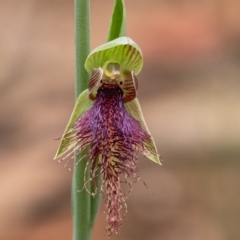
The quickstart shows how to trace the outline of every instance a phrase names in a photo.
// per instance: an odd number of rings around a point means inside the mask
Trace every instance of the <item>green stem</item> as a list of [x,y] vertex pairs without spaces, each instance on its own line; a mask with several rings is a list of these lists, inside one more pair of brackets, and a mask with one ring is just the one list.
[[[82,189],[84,184],[84,173],[87,179],[89,175],[89,169],[85,174],[86,159],[83,159],[78,165],[73,175],[72,190],[72,202],[73,224],[73,240],[91,240],[91,228],[90,224],[91,206],[91,197],[84,189],[81,193],[77,191]],[[75,0],[75,33],[76,55],[76,68],[75,93],[76,99],[81,92],[87,88],[89,76],[87,72],[84,68],[84,63],[89,53],[90,48],[89,11],[89,0]],[[81,155],[82,156],[87,153],[78,154],[76,152],[75,165]]]
[[76,90],[76,99],[82,91],[86,89],[88,86],[89,75],[87,71],[85,70],[84,65],[86,59],[89,54],[90,50],[90,26],[89,11],[89,0],[75,0],[75,35],[76,57],[76,86],[75,84]]

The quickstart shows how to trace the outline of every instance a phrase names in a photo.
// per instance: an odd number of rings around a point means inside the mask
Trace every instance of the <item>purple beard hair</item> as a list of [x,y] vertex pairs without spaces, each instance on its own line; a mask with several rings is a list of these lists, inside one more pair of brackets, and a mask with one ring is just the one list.
[[[148,141],[150,137],[141,127],[138,121],[133,118],[126,110],[123,103],[123,91],[117,86],[102,85],[98,90],[96,99],[92,107],[83,115],[77,120],[73,128],[76,132],[76,136],[74,137],[77,141],[77,145],[80,151],[90,144],[90,149],[87,156],[89,157],[88,164],[90,167],[90,181],[96,190],[100,187],[105,199],[105,211],[108,224],[106,229],[109,237],[113,233],[118,233],[122,223],[121,209],[126,209],[126,203],[125,201],[132,189],[133,180],[138,182],[137,169],[137,154],[144,151],[144,141]],[[129,193],[122,193],[120,185],[122,182],[129,184],[130,188]],[[100,182],[96,182],[95,179],[98,174],[100,175]],[[92,193],[94,196],[96,193]]]

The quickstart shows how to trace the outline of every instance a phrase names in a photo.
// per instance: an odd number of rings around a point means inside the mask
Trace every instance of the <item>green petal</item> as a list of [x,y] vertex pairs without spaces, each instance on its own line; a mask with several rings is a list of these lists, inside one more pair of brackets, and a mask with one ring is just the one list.
[[88,95],[89,93],[88,89],[87,89],[81,93],[78,98],[75,105],[69,121],[67,125],[61,140],[59,147],[55,156],[54,159],[58,158],[64,154],[76,144],[70,142],[70,137],[76,133],[73,131],[71,131],[74,124],[80,116],[82,116],[86,111],[90,109],[93,103],[94,102],[90,100]]
[[132,71],[137,74],[141,71],[143,63],[142,53],[140,48],[134,41],[127,37],[120,37],[112,41],[106,43],[94,49],[90,54],[86,60],[85,65],[86,70],[90,73],[92,72],[92,69],[101,67],[102,69],[106,62],[115,62],[119,63],[123,72],[127,70]]
[[137,98],[135,98],[135,99],[131,101],[124,104],[129,114],[140,123],[141,127],[150,135],[150,140],[144,142],[145,151],[142,153],[151,160],[161,165],[161,164],[155,143],[147,126],[143,116],[139,102]]

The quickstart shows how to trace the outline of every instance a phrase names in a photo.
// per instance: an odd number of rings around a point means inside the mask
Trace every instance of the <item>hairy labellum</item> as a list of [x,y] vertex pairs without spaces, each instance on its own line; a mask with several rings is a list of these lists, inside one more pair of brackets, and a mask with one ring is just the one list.
[[78,143],[77,144],[78,149],[83,149],[88,145],[90,145],[89,158],[92,185],[93,184],[97,189],[98,183],[93,182],[99,168],[101,181],[105,189],[104,193],[105,199],[105,209],[107,216],[108,225],[107,230],[110,236],[113,232],[117,234],[121,226],[122,217],[121,216],[120,209],[125,208],[125,200],[128,194],[123,194],[120,187],[121,182],[120,177],[124,176],[131,189],[132,184],[131,177],[138,181],[138,178],[136,172],[137,155],[139,151],[143,151],[144,147],[143,142],[147,140],[150,136],[142,129],[138,121],[129,115],[123,104],[123,92],[118,86],[112,85],[104,85],[98,89],[96,100],[91,108],[83,115],[78,119],[73,128],[76,132],[75,139]]

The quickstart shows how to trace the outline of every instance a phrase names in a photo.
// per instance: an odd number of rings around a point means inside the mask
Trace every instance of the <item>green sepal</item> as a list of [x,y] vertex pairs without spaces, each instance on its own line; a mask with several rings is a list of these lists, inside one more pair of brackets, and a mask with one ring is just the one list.
[[76,102],[72,113],[68,123],[62,136],[60,144],[54,159],[56,159],[58,158],[64,154],[76,144],[70,142],[70,137],[76,134],[74,133],[76,132],[72,131],[72,128],[74,124],[77,120],[80,117],[88,110],[90,109],[93,103],[94,102],[89,99],[89,93],[88,89],[86,89],[80,94]]
[[156,163],[161,164],[155,143],[149,130],[146,124],[145,120],[143,116],[139,102],[137,98],[135,98],[135,99],[131,101],[124,104],[126,109],[131,116],[139,122],[141,126],[149,135],[150,136],[150,140],[146,141],[144,141],[144,149],[145,147],[143,154],[151,160]]
[[86,70],[91,73],[93,68],[102,68],[106,62],[115,62],[119,63],[123,72],[127,70],[132,71],[137,74],[141,71],[143,64],[143,59],[141,50],[139,46],[132,40],[128,37],[120,37],[112,41],[106,43],[94,49],[89,55],[86,60],[85,65]]
[[126,34],[126,17],[125,4],[123,0],[115,0],[114,7],[111,20],[110,29],[109,27],[107,42],[108,42],[122,36],[125,36]]

